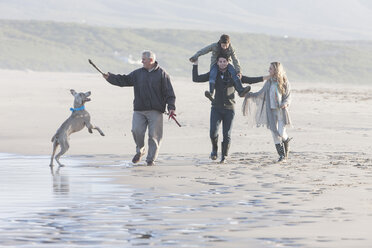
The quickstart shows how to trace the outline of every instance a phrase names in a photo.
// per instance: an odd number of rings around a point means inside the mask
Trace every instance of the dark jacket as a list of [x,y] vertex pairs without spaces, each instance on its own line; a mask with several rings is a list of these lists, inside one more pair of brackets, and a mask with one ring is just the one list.
[[[215,94],[214,101],[212,101],[212,106],[214,107],[226,109],[234,109],[235,102],[234,98],[235,94],[234,82],[229,72],[228,71],[222,72],[219,69],[217,76],[215,86]],[[192,78],[194,82],[205,82],[209,81],[209,72],[204,74],[198,75],[198,66],[193,64],[193,73]],[[242,76],[241,82],[251,84],[261,82],[263,81],[263,77],[252,77]],[[220,77],[223,73],[223,79]]]
[[115,75],[110,73],[107,81],[112,84],[122,87],[129,86],[134,86],[134,99],[133,103],[135,111],[156,110],[163,112],[165,111],[166,103],[168,106],[168,110],[175,110],[175,96],[171,82],[169,76],[156,62],[155,68],[150,72],[146,69],[142,67],[134,71],[127,75]]

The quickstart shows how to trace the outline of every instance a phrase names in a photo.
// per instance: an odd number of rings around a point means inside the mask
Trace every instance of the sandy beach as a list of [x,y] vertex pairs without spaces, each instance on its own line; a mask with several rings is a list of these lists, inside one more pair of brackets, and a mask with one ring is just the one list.
[[[182,125],[181,129],[164,115],[164,138],[156,166],[133,165],[130,161],[136,150],[131,133],[133,89],[111,86],[98,74],[59,73],[1,70],[0,108],[1,112],[0,151],[0,247],[248,247],[371,247],[372,207],[372,86],[291,82],[293,98],[290,110],[294,126],[287,131],[293,138],[290,160],[283,164],[276,163],[277,156],[270,132],[265,128],[251,128],[241,113],[242,98],[237,99],[229,163],[224,165],[210,161],[209,118],[210,104],[203,94],[208,84],[193,84],[190,78],[171,78],[176,95],[177,118]],[[73,100],[69,89],[92,92],[92,101],[85,104],[94,125],[99,126],[107,136],[103,137],[94,131],[92,135],[85,129],[70,136],[70,150],[60,160],[68,166],[50,173],[49,164],[52,148],[51,137],[69,115]],[[262,83],[251,86],[253,92],[263,87]]]

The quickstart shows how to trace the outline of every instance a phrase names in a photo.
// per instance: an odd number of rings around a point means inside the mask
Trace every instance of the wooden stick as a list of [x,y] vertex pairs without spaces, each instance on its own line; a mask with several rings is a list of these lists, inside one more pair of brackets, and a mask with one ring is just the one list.
[[105,74],[93,63],[91,59],[88,59],[89,63],[98,71],[103,75]]

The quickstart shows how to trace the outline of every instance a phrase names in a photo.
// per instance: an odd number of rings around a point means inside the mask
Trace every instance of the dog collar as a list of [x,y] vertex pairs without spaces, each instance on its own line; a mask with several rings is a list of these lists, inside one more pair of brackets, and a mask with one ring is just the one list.
[[82,106],[78,108],[70,108],[70,111],[74,112],[77,111],[84,110],[85,108],[86,107]]

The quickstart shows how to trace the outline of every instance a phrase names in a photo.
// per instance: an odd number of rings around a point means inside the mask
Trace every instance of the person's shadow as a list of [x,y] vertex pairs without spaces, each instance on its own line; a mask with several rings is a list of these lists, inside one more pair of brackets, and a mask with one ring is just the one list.
[[60,167],[58,167],[56,171],[51,173],[53,177],[53,191],[55,195],[59,196],[68,195],[70,190],[69,189],[69,178],[68,176],[63,174],[64,173],[60,173]]

